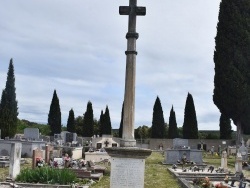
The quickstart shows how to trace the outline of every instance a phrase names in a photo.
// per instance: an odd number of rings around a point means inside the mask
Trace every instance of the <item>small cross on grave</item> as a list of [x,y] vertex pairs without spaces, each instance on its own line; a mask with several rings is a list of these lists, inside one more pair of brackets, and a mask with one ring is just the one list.
[[104,143],[107,148],[109,143],[107,139]]

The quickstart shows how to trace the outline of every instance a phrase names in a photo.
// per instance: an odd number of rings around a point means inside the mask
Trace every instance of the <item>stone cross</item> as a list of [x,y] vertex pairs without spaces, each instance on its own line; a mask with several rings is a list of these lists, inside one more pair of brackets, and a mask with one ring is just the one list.
[[126,62],[126,71],[125,86],[124,103],[123,126],[123,133],[120,145],[123,147],[133,147],[137,144],[134,138],[134,119],[135,97],[135,86],[136,64],[136,57],[137,53],[136,48],[136,39],[138,39],[139,35],[136,31],[136,16],[142,16],[146,15],[146,7],[138,7],[137,4],[137,0],[129,0],[129,6],[121,6],[119,7],[119,11],[120,15],[129,15],[128,24],[128,33],[126,34],[127,42],[127,51],[125,51],[126,57],[127,55]]

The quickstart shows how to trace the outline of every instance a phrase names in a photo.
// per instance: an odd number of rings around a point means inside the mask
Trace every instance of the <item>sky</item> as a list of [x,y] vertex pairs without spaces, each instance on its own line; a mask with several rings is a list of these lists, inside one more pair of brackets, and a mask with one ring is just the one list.
[[[66,125],[70,109],[74,109],[75,117],[83,115],[86,110],[88,101],[91,101],[95,118],[99,119],[101,112],[108,105],[111,120],[112,128],[119,128],[122,105],[124,96],[126,57],[127,41],[125,37],[128,30],[128,16],[119,16],[119,6],[125,6],[129,5],[129,0],[22,0],[0,0],[0,88],[4,89],[6,81],[8,68],[10,59],[13,58],[15,77],[16,94],[18,102],[19,118],[40,123],[47,123],[49,110],[54,90],[56,90],[59,99],[62,116],[62,123]],[[217,27],[220,0],[180,0],[176,1],[170,0],[137,0],[137,6],[146,6],[146,16],[137,16],[137,31],[140,37],[137,41],[136,80],[135,113],[135,128],[143,125],[152,126],[153,107],[157,96],[160,98],[165,120],[168,124],[170,111],[173,105],[176,114],[177,126],[181,128],[183,124],[185,104],[188,92],[193,96],[199,130],[219,130],[219,122],[220,112],[213,102],[214,76],[214,68],[213,55],[215,47],[216,25]]]

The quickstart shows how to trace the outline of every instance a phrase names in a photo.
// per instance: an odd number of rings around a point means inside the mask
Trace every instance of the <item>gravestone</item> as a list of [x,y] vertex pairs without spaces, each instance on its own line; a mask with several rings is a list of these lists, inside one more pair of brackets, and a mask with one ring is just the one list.
[[242,171],[242,162],[243,162],[242,158],[241,153],[237,153],[235,167],[235,171],[241,173]]
[[74,134],[72,133],[66,133],[66,142],[70,142],[74,141]]
[[225,151],[223,151],[221,157],[221,166],[224,170],[224,172],[227,172],[228,171],[227,162],[227,152]]
[[185,147],[183,146],[188,147],[189,143],[188,145],[188,139],[175,138],[174,140],[173,138],[173,148],[175,149],[182,148]]
[[15,179],[16,177],[20,172],[21,155],[22,145],[21,143],[11,143],[10,161],[9,172],[9,176],[11,179]]
[[43,158],[43,150],[38,149],[34,149],[36,150],[33,150],[32,163],[32,168],[34,169],[36,166],[37,158]]
[[39,130],[38,128],[25,128],[24,131],[24,137],[29,139],[38,140],[40,135]]
[[246,146],[244,145],[244,141],[242,138],[242,144],[238,151],[240,154],[241,152],[242,160],[244,161],[248,161],[248,150]]

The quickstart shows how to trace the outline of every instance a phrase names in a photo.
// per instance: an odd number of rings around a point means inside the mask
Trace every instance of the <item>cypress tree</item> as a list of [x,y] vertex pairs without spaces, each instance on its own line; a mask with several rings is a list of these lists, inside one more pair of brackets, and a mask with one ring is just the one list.
[[166,134],[165,122],[164,119],[163,112],[160,100],[158,96],[157,96],[153,109],[153,114],[152,125],[151,134],[151,138],[164,138]]
[[9,65],[7,76],[7,79],[5,89],[2,94],[1,105],[0,124],[1,124],[0,127],[2,130],[2,134],[3,138],[7,136],[12,137],[16,134],[17,129],[18,117],[17,119],[18,113],[18,108],[17,104],[16,95],[15,81],[14,68],[13,61],[11,58]]
[[220,129],[220,139],[232,139],[232,130],[230,118],[229,118],[223,114],[221,114],[220,119],[220,125],[219,123]]
[[51,136],[54,136],[54,134],[60,134],[61,132],[62,125],[61,122],[61,113],[60,108],[59,99],[57,95],[56,90],[54,90],[54,91],[50,108],[48,116],[48,124],[50,127],[51,132]]
[[85,114],[84,113],[83,126],[83,136],[86,137],[92,137],[94,133],[94,119],[93,114],[92,103],[89,101],[87,104],[87,108]]
[[245,133],[249,133],[250,117],[250,73],[249,75],[250,69],[250,36],[250,0],[244,0],[236,1],[234,0],[222,0],[220,4],[220,8],[217,27],[217,34],[215,40],[214,62],[215,64],[214,89],[213,101],[222,114],[233,120],[234,123],[237,127],[237,136],[236,145],[240,144],[243,132]]
[[123,130],[123,122],[124,108],[124,102],[123,102],[121,116],[121,118],[119,130],[119,138],[122,138]]
[[72,108],[69,112],[69,114],[67,122],[67,131],[70,132],[75,133],[76,131],[75,122],[75,118],[73,109]]
[[104,121],[104,117],[103,110],[101,110],[100,118],[99,121],[99,125],[100,135],[101,137],[103,133]]
[[186,101],[185,109],[184,114],[183,132],[183,138],[186,139],[197,139],[198,137],[198,128],[196,114],[193,98],[191,94],[189,93],[188,93]]
[[108,106],[107,105],[105,110],[104,117],[104,122],[103,133],[101,134],[105,134],[110,135],[112,134],[112,129],[110,117]]
[[176,119],[175,112],[173,108],[173,105],[170,112],[169,122],[168,137],[169,138],[171,139],[178,138],[178,131]]

